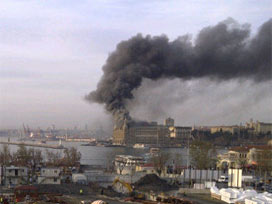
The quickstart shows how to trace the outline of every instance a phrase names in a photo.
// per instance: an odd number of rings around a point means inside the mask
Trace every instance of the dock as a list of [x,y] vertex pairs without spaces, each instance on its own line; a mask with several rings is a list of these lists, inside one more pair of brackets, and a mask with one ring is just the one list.
[[67,148],[61,145],[56,145],[40,144],[31,143],[17,142],[12,142],[0,141],[0,144],[13,145],[21,145],[26,146],[37,147],[44,148],[59,149],[65,149]]
[[66,138],[65,141],[68,142],[92,142],[96,140],[92,138],[91,138]]

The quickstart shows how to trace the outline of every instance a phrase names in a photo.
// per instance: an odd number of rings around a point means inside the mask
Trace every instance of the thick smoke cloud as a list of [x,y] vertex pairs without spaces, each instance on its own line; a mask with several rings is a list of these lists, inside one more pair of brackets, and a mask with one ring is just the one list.
[[98,103],[105,104],[106,109],[114,115],[117,126],[121,126],[124,119],[130,120],[129,112],[127,109],[127,101],[133,99],[133,91],[142,85],[141,84],[144,78],[155,80],[163,78],[180,78],[184,80],[206,77],[210,77],[219,81],[238,78],[252,79],[256,82],[271,80],[271,36],[272,18],[261,26],[256,36],[250,39],[250,26],[247,24],[241,25],[230,18],[213,26],[207,27],[201,30],[197,36],[194,42],[189,35],[179,37],[175,40],[170,42],[166,35],[155,37],[138,35],[118,44],[116,49],[108,58],[106,63],[103,67],[104,74],[98,84],[97,89],[86,96],[87,100]]

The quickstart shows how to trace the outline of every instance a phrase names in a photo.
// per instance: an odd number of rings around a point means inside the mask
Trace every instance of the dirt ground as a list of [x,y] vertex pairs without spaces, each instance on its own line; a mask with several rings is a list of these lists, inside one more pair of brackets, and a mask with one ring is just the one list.
[[210,194],[187,194],[185,198],[187,199],[195,202],[195,204],[225,204],[225,202],[211,198]]
[[63,197],[62,195],[62,199],[69,204],[81,204],[81,202],[83,199],[86,203],[86,201],[91,203],[93,201],[97,200],[101,200],[105,201],[110,204],[115,204],[122,203],[124,204],[128,202],[124,202],[116,199],[111,199],[107,197],[101,196],[77,196],[73,195],[73,196],[68,195],[64,195]]

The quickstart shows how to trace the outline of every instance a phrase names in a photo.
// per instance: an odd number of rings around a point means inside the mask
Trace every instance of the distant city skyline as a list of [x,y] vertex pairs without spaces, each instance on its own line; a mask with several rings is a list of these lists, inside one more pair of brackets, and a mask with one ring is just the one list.
[[[10,0],[3,0],[0,6],[0,47],[0,128],[21,128],[23,123],[33,127],[45,128],[54,125],[59,128],[84,127],[86,123],[90,128],[101,125],[105,128],[111,127],[112,123],[110,115],[106,113],[101,105],[88,103],[83,99],[85,95],[96,88],[97,83],[102,75],[102,67],[109,55],[120,41],[128,39],[138,33],[154,35],[166,34],[172,40],[181,35],[189,33],[195,38],[197,33],[204,27],[216,24],[221,21],[231,17],[242,24],[247,23],[251,24],[252,36],[256,33],[259,26],[271,17],[271,1],[265,0],[261,3],[257,1],[214,1],[173,1],[169,2],[161,1],[92,1],[84,0],[74,1],[68,0],[64,1]],[[272,103],[271,82],[254,84],[248,80],[240,81],[236,80],[219,83],[212,82],[207,79],[201,79],[190,81],[182,81],[178,80],[153,82],[146,80],[140,88],[134,94],[137,100],[132,102],[137,104],[131,110],[132,116],[141,119],[162,123],[165,118],[169,116],[174,118],[178,125],[232,125],[247,121],[251,118],[266,122],[272,122]],[[160,106],[156,106],[156,100],[162,100],[162,98],[170,100],[163,100]],[[144,90],[147,84],[152,87]]]

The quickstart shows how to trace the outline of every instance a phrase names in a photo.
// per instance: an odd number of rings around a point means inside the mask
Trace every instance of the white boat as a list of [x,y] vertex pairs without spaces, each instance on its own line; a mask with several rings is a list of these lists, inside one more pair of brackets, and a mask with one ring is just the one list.
[[133,148],[136,148],[141,149],[148,148],[144,145],[146,144],[137,144],[133,145]]

